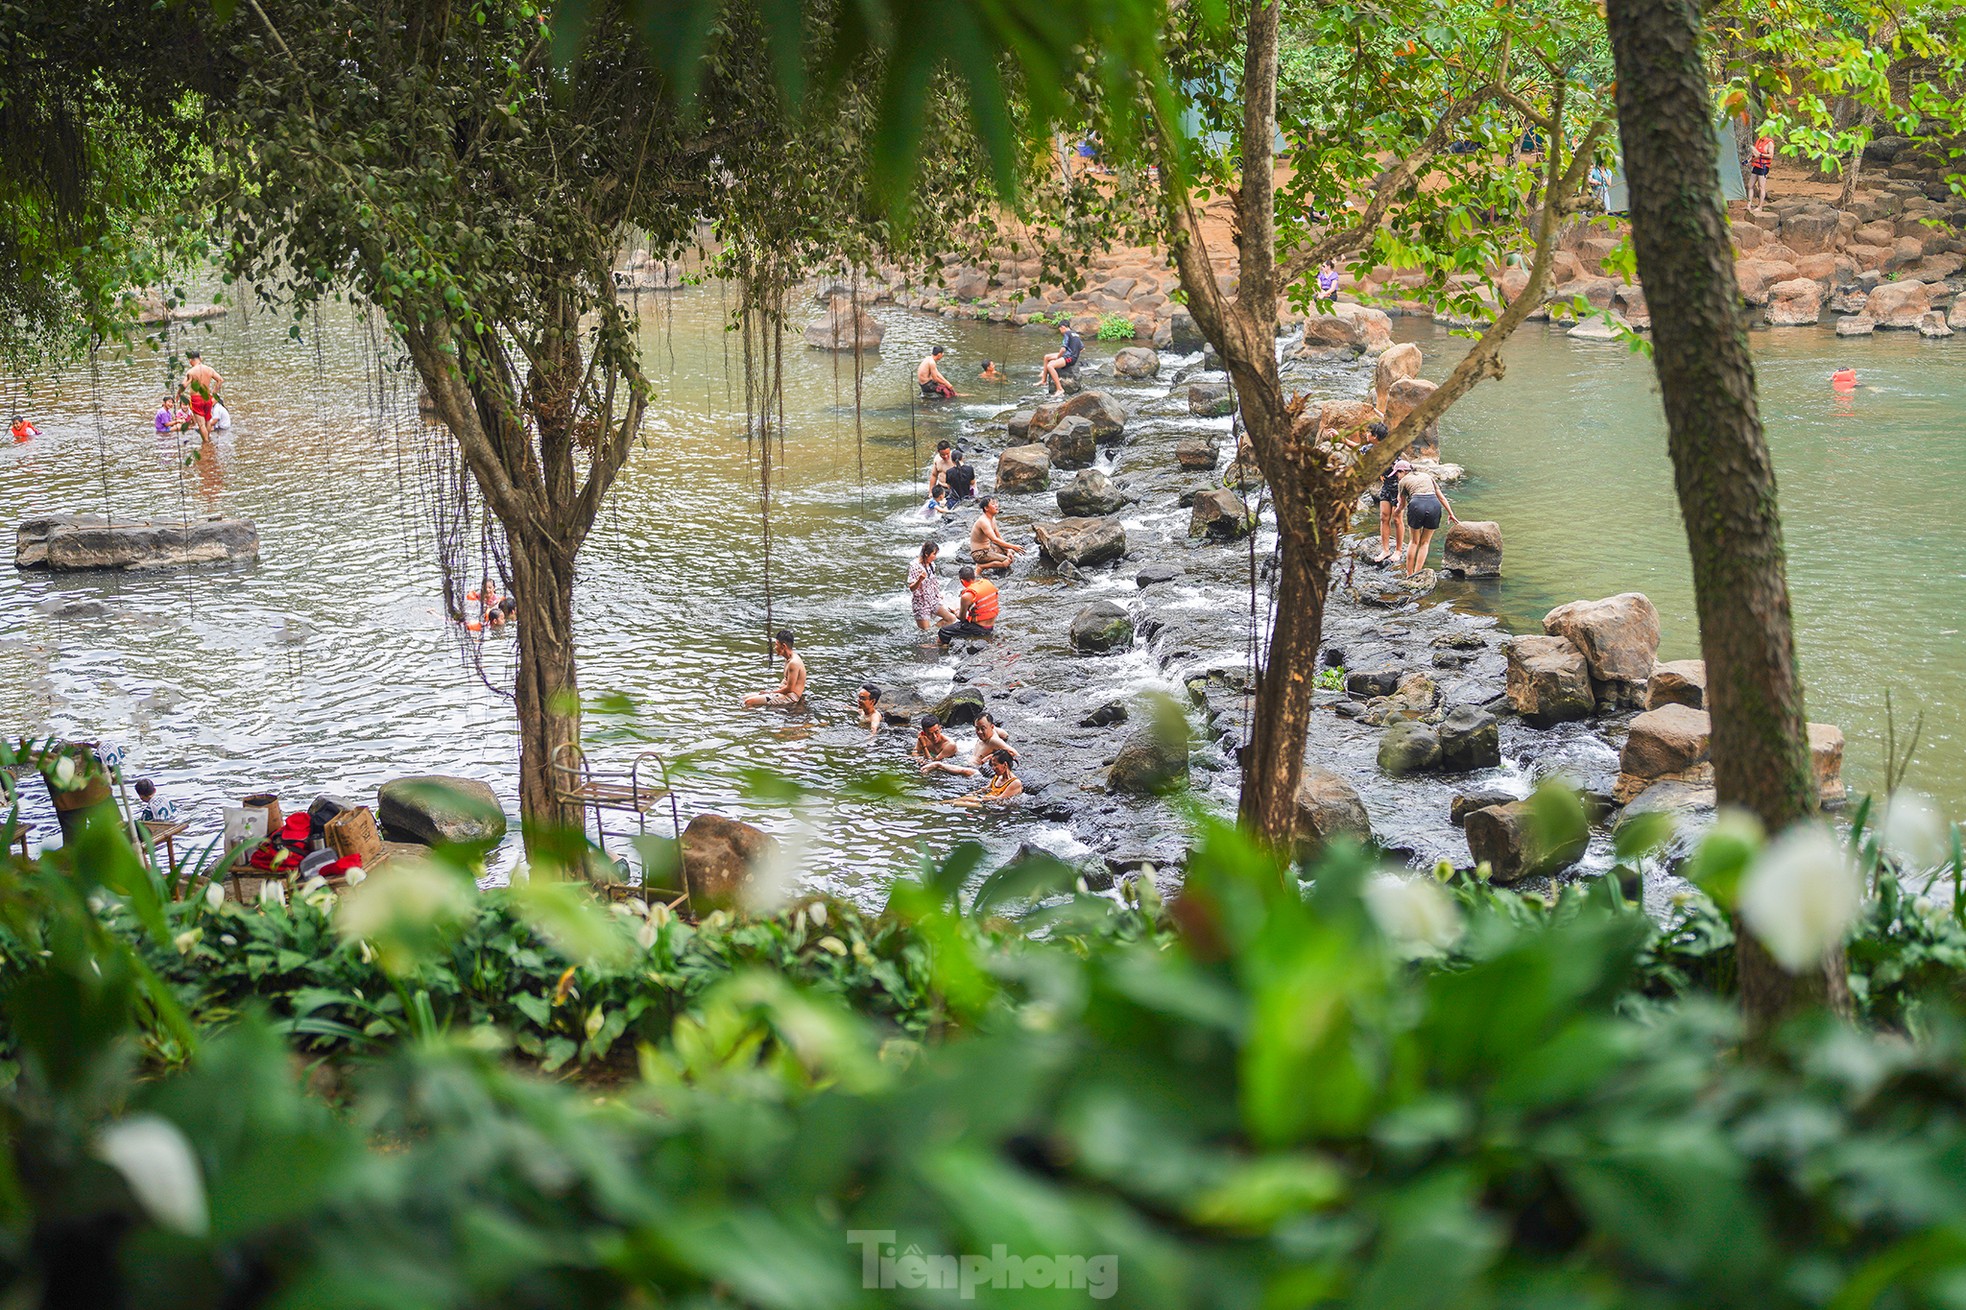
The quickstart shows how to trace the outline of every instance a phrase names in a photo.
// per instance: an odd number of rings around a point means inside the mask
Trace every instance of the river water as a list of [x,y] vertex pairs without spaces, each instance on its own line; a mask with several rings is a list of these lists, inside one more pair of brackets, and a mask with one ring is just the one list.
[[[8,520],[71,509],[157,519],[217,512],[254,519],[263,542],[257,566],[122,576],[0,572],[0,724],[13,731],[85,735],[116,742],[209,832],[220,801],[271,788],[292,808],[321,790],[365,799],[387,777],[434,771],[483,778],[511,800],[517,748],[508,699],[511,634],[468,635],[440,614],[430,498],[432,430],[415,419],[413,383],[381,366],[370,327],[344,308],[308,322],[297,342],[266,312],[175,331],[225,374],[236,423],[211,460],[186,466],[180,444],[151,433],[150,415],[168,377],[162,357],[146,351],[7,392],[44,430],[38,441],[0,451],[0,503]],[[1001,856],[1028,839],[1068,854],[1081,849],[1055,805],[982,819],[939,805],[965,784],[914,778],[899,735],[871,745],[844,713],[852,689],[865,677],[934,700],[961,677],[1032,708],[1011,733],[1082,753],[1082,739],[1047,735],[1077,709],[1174,685],[1148,653],[1062,664],[1062,631],[980,660],[921,646],[902,583],[921,538],[919,470],[937,440],[980,429],[1029,387],[1045,336],[883,309],[887,348],[866,363],[857,433],[852,362],[787,341],[784,378],[788,429],[772,506],[771,623],[795,628],[813,676],[814,713],[790,718],[737,709],[738,695],[776,682],[761,639],[767,624],[756,463],[744,437],[740,343],[721,329],[727,305],[714,286],[643,299],[643,346],[659,398],[583,557],[576,621],[584,692],[615,697],[588,725],[595,758],[623,763],[651,744],[683,763],[682,807],[751,817],[789,839],[803,880],[868,902],[921,855],[976,835]],[[1965,812],[1966,659],[1954,629],[1963,598],[1959,520],[1936,507],[1961,459],[1937,421],[1960,393],[1952,347],[1892,337],[1842,344],[1825,331],[1759,335],[1764,400],[1782,484],[1811,713],[1846,728],[1854,784],[1876,777],[1886,687],[1904,716],[1926,714],[1914,782]],[[1505,579],[1444,594],[1526,629],[1559,602],[1638,588],[1661,607],[1667,658],[1698,653],[1687,572],[1649,364],[1612,346],[1573,342],[1532,325],[1511,349],[1509,376],[1466,399],[1446,423],[1445,456],[1474,470],[1455,500],[1463,516],[1499,519],[1507,537]],[[913,364],[933,341],[949,346],[951,378],[982,394],[925,412],[911,401]],[[1236,611],[1231,590],[1178,587],[1153,593],[1166,606]],[[1129,517],[1134,540],[1175,546],[1186,513]],[[1438,377],[1457,347],[1443,332],[1405,323]],[[757,770],[785,773],[814,793],[799,806],[758,788]],[[1226,806],[1234,774],[1203,752],[1200,791]],[[965,385],[985,356],[1010,360],[1014,387]],[[1826,376],[1847,357],[1867,386],[1848,401],[1832,397]],[[1140,807],[1110,812],[1109,828],[1167,826],[1172,815]],[[902,803],[840,794],[879,778],[901,778]],[[1071,593],[1133,597],[1127,569]],[[1247,633],[1225,621],[1217,663],[1243,651]],[[1162,384],[1123,393],[1149,405]]]

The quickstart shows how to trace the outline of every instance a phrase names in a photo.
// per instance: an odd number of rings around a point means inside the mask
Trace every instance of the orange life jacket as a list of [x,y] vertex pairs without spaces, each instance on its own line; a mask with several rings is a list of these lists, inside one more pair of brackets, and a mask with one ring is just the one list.
[[1752,166],[1765,168],[1772,167],[1774,152],[1772,138],[1764,137],[1757,140],[1752,147]]
[[986,627],[993,625],[999,613],[1000,599],[996,585],[990,581],[979,579],[964,586],[964,594],[970,598],[971,606],[968,617],[973,622]]

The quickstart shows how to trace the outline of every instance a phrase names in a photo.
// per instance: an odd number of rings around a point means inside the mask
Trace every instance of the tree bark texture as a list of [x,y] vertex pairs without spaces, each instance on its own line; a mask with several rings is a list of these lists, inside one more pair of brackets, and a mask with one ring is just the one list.
[[[1616,67],[1617,105],[1630,184],[1632,227],[1637,266],[1652,312],[1655,365],[1661,386],[1677,493],[1688,537],[1712,725],[1711,750],[1719,803],[1746,808],[1773,833],[1817,811],[1818,801],[1796,661],[1775,475],[1758,412],[1746,320],[1734,270],[1727,215],[1716,185],[1711,96],[1702,49],[1701,10],[1697,0],[1610,0],[1607,13]],[[1760,1029],[1812,995],[1838,1000],[1843,983],[1840,952],[1820,975],[1794,980],[1744,933],[1738,958],[1742,998],[1751,1028]]]
[[567,764],[580,744],[580,709],[573,629],[574,557],[555,543],[523,540],[509,536],[516,605],[518,656],[514,703],[520,730],[520,808],[523,819],[576,830],[583,820],[579,807],[561,803],[552,766],[556,758]]

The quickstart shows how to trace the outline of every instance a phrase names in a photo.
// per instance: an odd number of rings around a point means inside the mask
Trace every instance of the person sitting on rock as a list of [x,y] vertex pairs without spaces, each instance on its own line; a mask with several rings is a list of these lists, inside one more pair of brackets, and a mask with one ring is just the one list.
[[1015,556],[1023,552],[1024,547],[1009,543],[998,528],[999,502],[993,494],[984,498],[979,504],[980,513],[972,528],[969,544],[972,557],[978,567],[985,569],[1008,569]]
[[882,691],[877,685],[868,682],[860,685],[855,696],[856,715],[858,722],[869,730],[869,740],[874,739],[885,725],[885,719],[879,708]]
[[1406,577],[1413,577],[1424,567],[1434,533],[1439,528],[1443,510],[1452,522],[1459,523],[1435,474],[1415,469],[1410,468],[1399,480],[1399,493],[1409,534],[1405,573]]
[[1068,321],[1059,325],[1062,336],[1061,350],[1046,354],[1043,361],[1042,374],[1048,392],[1059,392],[1063,390],[1063,375],[1076,367],[1084,347],[1083,339],[1072,328]]
[[977,741],[974,756],[975,763],[980,766],[986,763],[990,756],[1000,751],[1009,755],[1014,759],[1018,757],[1018,753],[1010,744],[993,714],[986,711],[979,714],[975,726]]
[[950,645],[956,637],[990,637],[1000,609],[1000,597],[995,584],[978,578],[976,568],[966,565],[959,570],[962,592],[956,622],[940,628],[937,639],[944,646]]
[[945,352],[944,347],[937,344],[918,366],[917,379],[923,399],[944,399],[955,398],[958,394],[939,369],[939,360]]
[[951,450],[951,462],[944,474],[944,484],[949,493],[951,505],[973,498],[976,472],[973,465],[968,464],[961,448]]
[[774,636],[774,653],[785,661],[785,671],[780,685],[772,691],[748,694],[741,701],[745,708],[773,707],[782,708],[803,704],[808,675],[803,660],[795,651],[794,634],[788,629],[781,629]]
[[984,360],[979,375],[979,379],[986,382],[1002,382],[1007,380],[1007,376],[999,369],[993,360]]
[[948,737],[938,718],[933,715],[924,715],[919,721],[918,735],[910,755],[923,761],[920,770],[923,774],[934,772],[946,772],[963,776],[977,776],[977,770],[953,761],[959,749],[956,743]]
[[982,791],[953,799],[951,803],[969,806],[1007,804],[1023,794],[1024,785],[1012,771],[1013,759],[1009,753],[998,750],[987,759],[992,779]]

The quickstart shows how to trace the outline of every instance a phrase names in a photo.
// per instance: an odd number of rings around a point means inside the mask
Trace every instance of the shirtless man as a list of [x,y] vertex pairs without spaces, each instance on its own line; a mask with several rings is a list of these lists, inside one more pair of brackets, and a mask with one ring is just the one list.
[[869,740],[876,738],[885,724],[884,717],[878,708],[882,692],[876,684],[864,683],[857,690],[855,700],[856,716],[860,724],[869,729]]
[[1002,751],[1015,759],[1019,754],[1009,743],[994,715],[986,711],[979,714],[974,726],[977,738],[974,760],[977,765],[984,765],[992,755]]
[[1007,380],[1005,375],[992,360],[985,360],[979,373],[979,379],[986,382],[1002,382]]
[[1007,542],[997,525],[999,508],[996,496],[987,496],[979,503],[980,513],[972,529],[969,543],[972,557],[979,568],[1009,568],[1014,557],[1023,552],[1024,547]]
[[1399,501],[1409,533],[1406,559],[1405,576],[1412,577],[1424,567],[1433,536],[1440,525],[1443,510],[1452,522],[1459,522],[1435,475],[1409,467],[1399,480]]
[[958,394],[939,369],[939,360],[945,352],[942,346],[938,345],[918,364],[917,379],[923,399],[942,399],[955,398]]
[[920,719],[917,739],[911,751],[911,756],[924,761],[919,770],[924,774],[940,771],[963,776],[977,776],[977,770],[953,761],[959,752],[958,744],[948,737],[939,720],[933,715],[925,715]]
[[929,470],[929,487],[932,496],[937,488],[945,486],[944,476],[953,463],[951,443],[946,440],[938,442]]
[[184,383],[194,421],[203,442],[210,442],[213,430],[214,402],[225,384],[222,376],[203,362],[199,350],[190,350],[187,355],[188,362]]
[[744,708],[772,707],[776,708],[793,706],[803,703],[806,688],[807,674],[803,660],[794,650],[794,634],[788,629],[781,629],[775,635],[773,652],[785,661],[785,669],[782,681],[774,691],[749,694],[742,698]]

